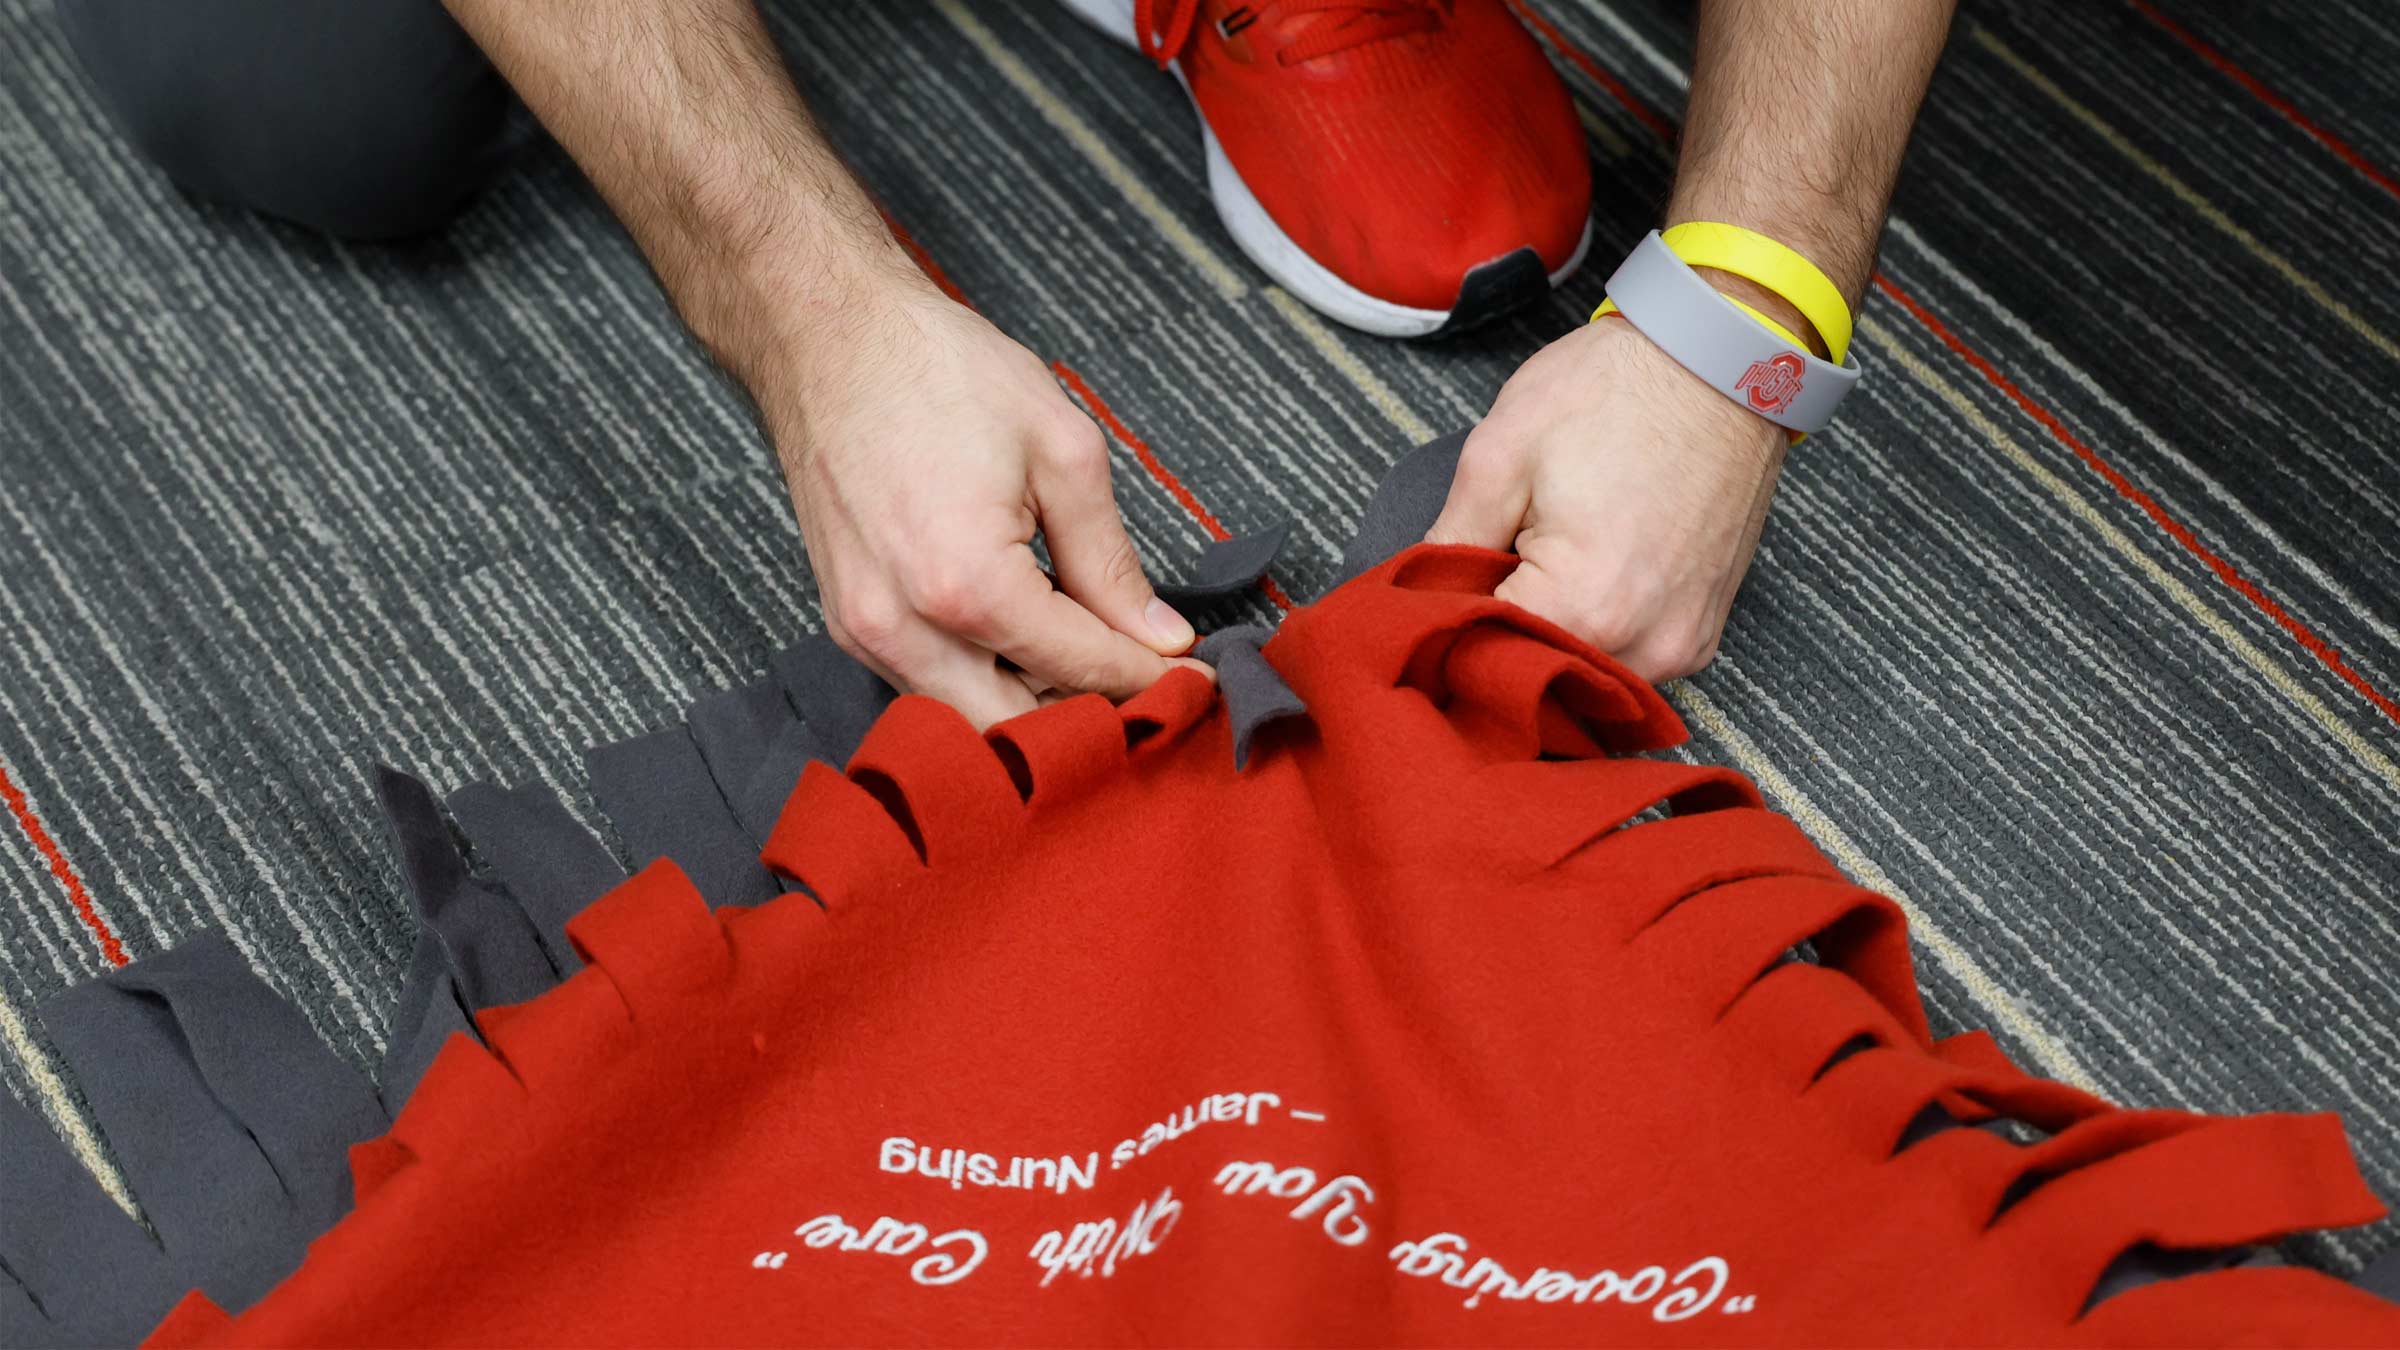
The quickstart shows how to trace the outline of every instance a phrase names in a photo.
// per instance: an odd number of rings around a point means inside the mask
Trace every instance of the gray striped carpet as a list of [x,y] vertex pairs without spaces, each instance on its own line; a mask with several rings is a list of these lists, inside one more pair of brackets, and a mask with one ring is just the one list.
[[[2257,6],[2187,0],[1970,0],[1929,105],[1861,330],[1872,376],[1839,425],[1796,454],[1719,662],[1673,691],[1703,757],[1739,765],[1855,875],[1907,902],[1941,1029],[1989,1025],[2023,1062],[2132,1102],[2224,1110],[2327,1107],[2345,1115],[2372,1181],[2399,1194],[2400,600],[2400,20],[2370,0]],[[183,199],[111,135],[38,0],[0,0],[0,989],[0,1076],[106,1165],[45,1045],[37,1004],[63,986],[200,930],[222,930],[352,1058],[378,1047],[411,929],[361,771],[386,756],[434,779],[579,782],[578,748],[651,727],[816,624],[812,591],[778,483],[739,403],[677,329],[636,255],[562,156],[543,149],[436,242],[351,249]],[[1189,113],[1168,80],[1042,5],[786,0],[774,19],[804,86],[877,194],[971,300],[1049,359],[1117,439],[1119,492],[1138,542],[1170,571],[1211,533],[1298,522],[1279,581],[1295,597],[1321,593],[1374,480],[1406,447],[1475,418],[1513,363],[1593,307],[1606,266],[1595,265],[1540,311],[1457,342],[1393,345],[1330,328],[1266,282],[1222,238],[1206,201]],[[1621,254],[1663,199],[1690,46],[1688,6],[1666,0],[1532,0],[1528,12],[1583,104],[1600,175],[1598,259]],[[2350,1271],[2400,1231],[2386,1227],[2295,1244],[2298,1258]]]

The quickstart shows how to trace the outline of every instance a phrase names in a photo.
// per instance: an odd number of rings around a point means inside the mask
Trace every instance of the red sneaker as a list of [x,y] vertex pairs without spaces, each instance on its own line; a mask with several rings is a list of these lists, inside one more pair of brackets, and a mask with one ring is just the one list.
[[1339,322],[1385,336],[1423,336],[1462,329],[1538,299],[1575,270],[1590,243],[1590,175],[1581,130],[1569,96],[1537,44],[1499,0],[1061,0],[1080,16],[1146,53],[1181,80],[1200,114],[1211,189],[1222,220],[1245,253],[1293,294]]

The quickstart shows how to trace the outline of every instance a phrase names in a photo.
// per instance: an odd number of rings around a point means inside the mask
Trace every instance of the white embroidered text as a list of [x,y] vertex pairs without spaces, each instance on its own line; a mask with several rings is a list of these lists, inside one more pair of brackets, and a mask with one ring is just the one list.
[[[952,1230],[935,1236],[922,1224],[903,1222],[887,1216],[876,1218],[864,1231],[849,1224],[840,1215],[830,1214],[813,1217],[793,1231],[807,1249],[858,1252],[890,1257],[905,1257],[924,1252],[908,1266],[910,1278],[921,1285],[938,1286],[956,1283],[974,1272],[988,1254],[988,1243],[981,1233],[967,1229]],[[791,1256],[790,1251],[766,1251],[753,1257],[753,1269],[783,1270]]]
[[1341,1175],[1319,1185],[1314,1170],[1301,1166],[1279,1169],[1272,1163],[1255,1162],[1228,1162],[1214,1179],[1226,1195],[1270,1195],[1278,1198],[1302,1200],[1289,1214],[1295,1221],[1317,1217],[1326,1236],[1346,1247],[1364,1243],[1371,1229],[1359,1209],[1376,1198],[1372,1187],[1357,1175]]
[[1083,1277],[1112,1278],[1120,1261],[1153,1253],[1182,1216],[1182,1205],[1168,1186],[1151,1201],[1137,1205],[1121,1226],[1114,1218],[1077,1224],[1070,1230],[1046,1231],[1034,1244],[1029,1255],[1045,1271],[1041,1283],[1046,1288],[1062,1270]]
[[[1716,1306],[1730,1277],[1728,1264],[1716,1255],[1701,1258],[1670,1277],[1661,1265],[1647,1265],[1625,1276],[1605,1269],[1585,1277],[1542,1266],[1520,1280],[1487,1255],[1467,1261],[1467,1239],[1447,1231],[1394,1246],[1388,1254],[1400,1274],[1438,1280],[1469,1293],[1463,1305],[1474,1309],[1487,1294],[1505,1301],[1646,1304],[1654,1321],[1678,1323]],[[1738,1296],[1724,1301],[1725,1313],[1749,1312],[1754,1305],[1755,1296]]]
[[887,1173],[919,1175],[948,1182],[953,1190],[969,1186],[1009,1189],[1049,1190],[1060,1195],[1074,1189],[1089,1190],[1095,1185],[1100,1155],[1092,1151],[1079,1159],[1072,1156],[1017,1156],[1002,1160],[988,1153],[973,1153],[963,1149],[920,1146],[907,1137],[886,1137],[879,1150],[879,1169]]

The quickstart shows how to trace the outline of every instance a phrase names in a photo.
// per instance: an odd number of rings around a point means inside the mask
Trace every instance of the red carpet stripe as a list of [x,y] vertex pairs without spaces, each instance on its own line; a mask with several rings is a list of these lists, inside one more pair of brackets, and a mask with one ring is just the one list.
[[2134,10],[2203,60],[2392,197],[2400,200],[2400,183],[2377,167],[2346,141],[2321,125],[2221,52],[2169,18],[2147,0],[2127,0]]
[[1673,121],[1632,94],[1629,88],[1566,38],[1557,28],[1522,0],[1507,0],[1510,7],[1521,19],[1542,34],[1552,46],[1610,94],[1625,110],[1650,129],[1664,142],[1673,144],[1679,130]]
[[45,860],[49,870],[65,890],[81,922],[96,938],[106,959],[114,966],[127,965],[128,958],[119,940],[96,909],[82,880],[4,766],[0,766],[0,797]]
[[889,211],[878,206],[887,227],[919,268],[952,300],[971,309],[975,308],[973,304],[939,264]]
[[1969,346],[1925,306],[1881,273],[1874,278],[1876,286],[1908,310],[1922,325],[2107,482],[2122,497],[2143,511],[2157,526],[2290,635],[2298,643],[2395,723],[2400,723],[2400,706],[2376,689],[2325,640],[2289,614],[2269,595],[2202,543],[2191,529],[2179,522],[1983,356]]
[[[1134,433],[1077,372],[1063,362],[1053,362],[1052,369],[1108,431],[1131,450],[1145,469],[1216,541],[1230,538],[1230,532],[1158,457],[1146,442]],[[1289,612],[1294,603],[1271,576],[1261,578],[1261,588],[1278,607]]]
[[1169,493],[1215,540],[1222,541],[1231,537],[1230,532],[1165,465],[1146,442],[1132,432],[1081,376],[1074,369],[1060,361],[1051,363],[1053,371],[1110,433],[1129,448],[1153,479]]
[[[1873,278],[1875,285],[1903,306],[1920,324],[2035,421],[2178,544],[2392,722],[2400,726],[2400,705],[2352,668],[2340,652],[2202,542],[2193,530],[2176,519],[1985,357],[1968,344],[1926,306],[1880,273]],[[1525,7],[1522,0],[1508,0],[1512,7],[1631,113],[1672,143],[1674,125],[1631,93],[1626,85],[1602,72],[1594,58],[1571,45],[1555,27]],[[2138,7],[2146,7],[2145,0],[2128,0]],[[2354,160],[2372,174],[2372,168]]]

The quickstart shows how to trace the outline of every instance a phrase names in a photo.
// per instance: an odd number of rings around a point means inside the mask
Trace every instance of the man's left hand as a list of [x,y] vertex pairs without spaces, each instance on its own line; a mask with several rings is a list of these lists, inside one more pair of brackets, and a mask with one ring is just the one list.
[[1612,317],[1559,338],[1523,364],[1465,443],[1445,508],[1427,539],[1516,551],[1522,560],[1496,594],[1573,632],[1654,683],[1691,674],[1712,661],[1734,596],[1748,568],[1781,467],[1788,434],[1697,380],[1628,323]]

